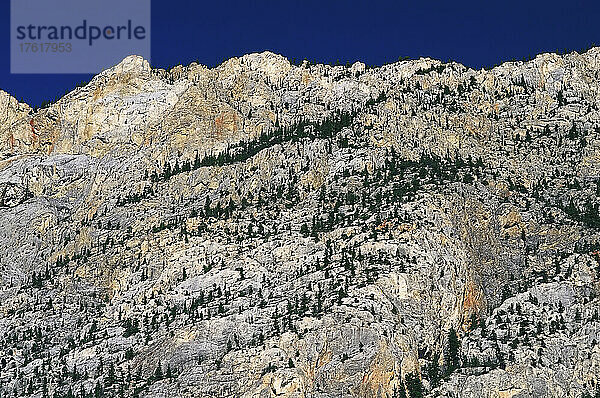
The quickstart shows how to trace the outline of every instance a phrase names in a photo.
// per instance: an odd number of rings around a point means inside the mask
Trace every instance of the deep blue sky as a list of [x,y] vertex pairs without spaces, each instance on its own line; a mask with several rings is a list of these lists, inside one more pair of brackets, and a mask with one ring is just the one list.
[[[444,60],[452,59],[475,68],[490,66],[514,58],[519,59],[536,53],[567,49],[578,50],[600,42],[600,5],[598,1],[457,1],[384,1],[318,0],[212,1],[152,0],[152,66],[166,67],[195,60],[213,67],[225,58],[268,49],[287,56],[327,62],[360,60],[368,64],[378,64],[394,61],[400,56],[427,56]],[[10,10],[8,1],[4,0],[0,8],[0,54],[0,88],[33,105],[63,94],[80,81],[89,79],[91,75],[10,75],[9,51]]]

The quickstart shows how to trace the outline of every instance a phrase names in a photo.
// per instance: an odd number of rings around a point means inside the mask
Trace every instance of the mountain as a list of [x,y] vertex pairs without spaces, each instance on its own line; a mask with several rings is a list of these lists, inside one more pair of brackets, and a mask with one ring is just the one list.
[[492,69],[476,71],[462,65],[425,58],[370,68],[359,62],[344,66],[292,64],[284,57],[268,52],[233,58],[212,69],[194,63],[169,70],[152,69],[142,57],[131,56],[44,108],[34,109],[0,91],[0,396],[5,397],[423,397],[596,397],[600,369],[599,322],[600,229],[600,48],[593,48],[582,54],[541,54],[531,61],[506,63]]

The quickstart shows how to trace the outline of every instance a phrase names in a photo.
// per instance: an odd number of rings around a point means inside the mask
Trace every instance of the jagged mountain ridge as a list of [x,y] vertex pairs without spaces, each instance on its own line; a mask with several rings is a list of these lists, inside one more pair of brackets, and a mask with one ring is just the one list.
[[[316,65],[292,66],[285,58],[268,52],[235,58],[212,70],[196,64],[167,71],[151,69],[145,59],[130,57],[38,113],[2,93],[0,184],[0,235],[2,358],[0,378],[4,394],[75,396],[137,396],[394,396],[426,394],[433,396],[578,396],[594,390],[598,372],[597,320],[598,134],[598,48],[582,54],[544,54],[529,62],[508,63],[486,72],[424,58],[375,68]],[[458,350],[450,331],[458,330]]]

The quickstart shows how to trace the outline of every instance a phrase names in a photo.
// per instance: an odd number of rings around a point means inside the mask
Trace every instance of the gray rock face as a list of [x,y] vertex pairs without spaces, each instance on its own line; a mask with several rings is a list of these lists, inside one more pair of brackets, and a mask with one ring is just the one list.
[[215,69],[195,64],[157,71],[139,57],[131,56],[49,106],[36,111],[0,92],[0,396],[71,397],[550,397],[579,397],[595,393],[600,371],[598,300],[600,204],[600,123],[599,102],[600,48],[581,54],[543,54],[528,62],[507,63],[490,70],[475,71],[458,64],[426,59],[404,61],[372,69],[359,62],[351,66],[291,65],[286,58],[267,52],[230,59]]

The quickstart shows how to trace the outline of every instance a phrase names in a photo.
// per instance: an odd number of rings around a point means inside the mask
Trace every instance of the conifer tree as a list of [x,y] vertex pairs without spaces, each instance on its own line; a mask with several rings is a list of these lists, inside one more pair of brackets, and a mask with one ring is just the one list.
[[163,377],[162,366],[160,361],[159,359],[157,366],[157,367],[154,373],[154,380],[156,380],[157,381],[162,379]]
[[444,360],[446,367],[446,373],[450,374],[460,366],[460,360],[459,355],[460,343],[455,329],[452,326],[447,337],[447,346],[446,350],[444,354]]
[[406,388],[408,393],[408,397],[413,398],[423,398],[423,386],[421,381],[418,375],[412,373],[408,373],[405,378]]

